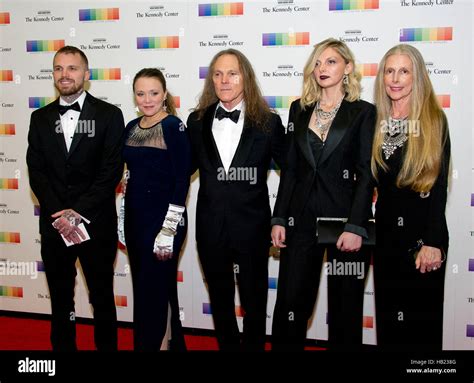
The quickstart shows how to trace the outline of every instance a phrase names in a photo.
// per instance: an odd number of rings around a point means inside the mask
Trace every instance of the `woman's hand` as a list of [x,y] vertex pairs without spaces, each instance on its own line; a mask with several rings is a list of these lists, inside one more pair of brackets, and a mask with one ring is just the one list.
[[171,259],[173,255],[173,246],[174,236],[166,234],[163,230],[158,233],[155,239],[153,251],[155,254],[158,260],[162,261],[166,261],[167,259]]
[[419,269],[421,273],[429,272],[434,271],[440,268],[442,261],[442,257],[441,250],[437,248],[429,246],[423,245],[420,250],[415,261],[416,269]]
[[285,241],[286,239],[286,230],[284,226],[277,225],[273,225],[271,234],[273,245],[274,246],[278,248],[282,248],[286,247]]
[[347,252],[356,252],[360,250],[362,243],[362,237],[356,234],[349,232],[343,232],[340,236],[337,242],[336,246],[340,251]]

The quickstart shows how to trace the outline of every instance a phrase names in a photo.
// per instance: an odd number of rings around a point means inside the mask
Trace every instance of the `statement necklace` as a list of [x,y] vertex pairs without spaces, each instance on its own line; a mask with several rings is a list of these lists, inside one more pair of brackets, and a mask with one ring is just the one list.
[[386,161],[387,161],[397,148],[401,148],[408,139],[405,129],[407,117],[400,119],[395,119],[390,117],[388,121],[388,128],[384,135],[382,146]]
[[[341,104],[344,97],[342,97],[338,103],[334,108],[327,112],[323,110],[320,106],[320,101],[318,100],[314,111],[316,119],[315,120],[315,126],[320,131],[321,139],[324,143],[328,130],[329,130],[334,119],[339,109]],[[323,120],[328,122],[323,123]]]

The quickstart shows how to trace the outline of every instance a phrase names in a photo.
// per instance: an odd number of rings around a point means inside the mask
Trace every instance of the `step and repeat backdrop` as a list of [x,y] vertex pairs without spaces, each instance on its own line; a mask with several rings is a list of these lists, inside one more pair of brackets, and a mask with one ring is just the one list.
[[[39,313],[50,313],[49,294],[40,253],[41,238],[38,232],[38,216],[41,208],[30,189],[25,158],[29,120],[32,111],[49,103],[57,97],[53,84],[52,62],[55,51],[65,45],[74,45],[83,50],[89,58],[91,78],[87,87],[92,94],[121,108],[127,122],[136,117],[131,83],[136,72],[144,67],[157,67],[164,72],[169,89],[176,98],[180,117],[185,121],[200,94],[211,58],[219,49],[234,48],[241,50],[252,62],[267,102],[279,113],[286,125],[290,103],[300,95],[304,65],[315,43],[331,36],[346,42],[354,52],[363,77],[363,98],[371,102],[374,79],[380,59],[389,48],[401,42],[412,44],[422,52],[436,92],[450,123],[453,159],[453,166],[447,212],[451,241],[445,298],[444,349],[474,349],[474,292],[473,217],[474,195],[473,169],[472,82],[473,7],[469,0],[327,0],[308,1],[290,0],[225,2],[173,1],[36,1],[2,0],[0,7],[0,310]],[[181,258],[177,279],[183,326],[193,328],[212,329],[213,325],[208,295],[196,251],[194,217],[199,178],[194,176],[188,200],[189,232]],[[118,246],[115,270],[115,293],[118,316],[121,321],[132,321],[133,298],[129,262],[125,248]],[[327,340],[327,306],[326,279],[324,274],[308,338]],[[365,292],[364,323],[364,343],[376,344],[376,325],[372,271],[371,269]],[[278,258],[271,248],[267,326],[270,333],[278,279]],[[83,277],[79,272],[76,289],[76,310],[79,317],[92,317]],[[269,169],[268,183],[271,206],[275,202],[279,179],[279,170]],[[237,294],[236,311],[241,325],[242,312]]]

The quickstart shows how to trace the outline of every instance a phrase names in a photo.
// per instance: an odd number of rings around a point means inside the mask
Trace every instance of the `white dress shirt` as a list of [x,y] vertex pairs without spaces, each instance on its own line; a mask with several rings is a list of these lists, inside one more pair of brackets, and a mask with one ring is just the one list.
[[[71,109],[67,111],[67,112],[60,116],[61,121],[61,125],[67,149],[69,152],[80,114],[80,112]],[[74,103],[74,102],[78,102],[82,110],[84,102],[86,96],[86,92],[84,90],[82,93],[73,103],[69,104],[60,97],[59,104],[62,105],[70,105]]]
[[230,110],[224,107],[220,101],[218,105],[228,112],[236,110],[241,110],[238,122],[234,123],[231,119],[225,118],[218,120],[215,116],[214,118],[212,127],[212,131],[220,157],[226,173],[228,172],[237,148],[240,140],[244,124],[245,106],[243,99],[240,103]]

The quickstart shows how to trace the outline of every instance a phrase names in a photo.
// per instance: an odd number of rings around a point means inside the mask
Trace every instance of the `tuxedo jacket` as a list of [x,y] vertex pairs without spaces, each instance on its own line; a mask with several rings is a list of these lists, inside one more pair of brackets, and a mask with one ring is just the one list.
[[120,109],[87,93],[72,142],[68,153],[61,126],[58,109],[59,99],[33,112],[31,116],[28,138],[27,162],[29,173],[30,185],[40,204],[40,233],[44,236],[58,236],[57,230],[53,228],[51,215],[61,210],[71,208],[92,222],[84,225],[92,238],[116,236],[117,228],[117,221],[115,199],[115,189],[122,176],[123,168],[122,153],[124,126],[124,119]]
[[[285,149],[285,130],[278,115],[271,113],[267,132],[255,127],[245,118],[241,137],[228,173],[223,174],[223,165],[212,132],[212,126],[217,103],[206,110],[202,119],[198,119],[197,112],[190,113],[187,124],[190,135],[193,157],[193,174],[198,168],[200,184],[197,202],[196,221],[196,240],[199,245],[210,246],[226,243],[243,248],[253,248],[257,246],[270,245],[271,214],[267,184],[267,177],[272,158],[282,168]],[[253,179],[245,178],[246,171]]]
[[375,126],[376,110],[372,104],[361,100],[353,102],[343,100],[332,124],[317,164],[311,150],[308,137],[308,126],[315,104],[302,110],[298,99],[291,104],[289,119],[289,125],[294,127],[293,131],[289,131],[289,145],[286,166],[282,171],[278,194],[271,224],[287,225],[290,234],[302,225],[314,228],[316,217],[312,217],[313,222],[305,222],[302,216],[311,192],[315,192],[318,217],[332,217],[349,218],[345,230],[363,236],[367,235],[366,229],[367,221],[372,215],[371,207],[373,192],[373,186],[370,166],[373,135]]

